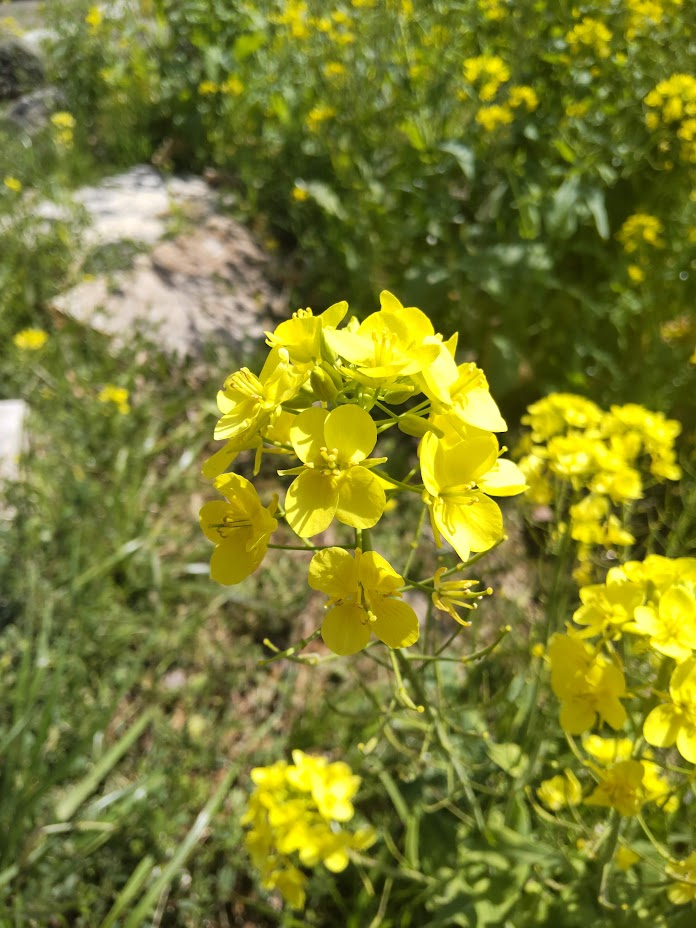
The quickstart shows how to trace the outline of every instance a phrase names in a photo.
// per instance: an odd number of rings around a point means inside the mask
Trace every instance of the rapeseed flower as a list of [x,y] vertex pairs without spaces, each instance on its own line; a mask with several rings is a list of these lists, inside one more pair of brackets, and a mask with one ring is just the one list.
[[639,634],[648,636],[650,645],[653,649],[666,656],[673,658],[679,663],[691,657],[696,647],[696,597],[684,587],[674,586],[664,592],[656,605],[639,606],[635,611],[635,619],[631,629]]
[[3,178],[3,184],[6,188],[15,193],[19,193],[23,190],[23,185],[21,181],[17,178],[13,176],[8,175]]
[[671,861],[666,868],[666,875],[675,881],[669,888],[667,894],[670,902],[677,905],[687,904],[696,900],[696,850],[682,861]]
[[353,404],[338,407],[331,412],[319,407],[311,407],[298,415],[290,429],[290,439],[295,452],[303,464],[298,468],[280,471],[281,475],[298,474],[288,489],[285,501],[285,513],[289,526],[301,537],[310,537],[324,531],[336,517],[339,521],[358,529],[371,528],[381,517],[387,502],[381,483],[369,469],[387,458],[367,458],[377,442],[376,424],[365,410]]
[[586,630],[578,634],[583,638],[602,634],[610,637],[619,637],[627,623],[631,622],[644,600],[643,589],[629,580],[619,567],[609,569],[605,583],[587,586],[580,589],[579,594],[583,605],[573,613],[573,620],[579,625],[585,626]]
[[280,323],[272,333],[266,331],[267,344],[273,348],[284,348],[287,352],[290,360],[295,367],[310,368],[321,362],[324,343],[324,331],[335,330],[347,313],[349,303],[342,301],[331,306],[322,313],[315,316],[310,308],[297,310],[290,319]]
[[502,515],[498,506],[487,494],[506,496],[523,492],[526,487],[523,475],[512,462],[498,459],[498,444],[494,434],[479,432],[478,437],[456,441],[451,444],[440,441],[434,433],[424,435],[419,447],[420,466],[425,489],[423,497],[429,508],[436,544],[441,545],[441,536],[450,543],[462,561],[467,561],[471,553],[488,550],[501,538],[503,526]]
[[461,608],[474,611],[479,600],[484,596],[492,594],[492,589],[480,590],[472,589],[480,583],[476,580],[443,580],[442,576],[447,574],[447,568],[441,567],[436,570],[433,580],[434,588],[431,598],[434,606],[439,610],[447,613],[461,625],[466,627],[471,624],[460,616],[457,610]]
[[605,24],[591,17],[583,17],[580,23],[576,24],[565,36],[566,41],[571,51],[575,54],[591,51],[599,58],[607,58],[610,53],[610,45],[612,34]]
[[373,632],[377,638],[392,648],[408,647],[416,642],[419,636],[419,624],[414,610],[402,600],[399,590],[404,581],[381,555],[371,551],[366,552],[356,549],[355,558],[342,548],[333,547],[317,552],[310,563],[308,581],[311,588],[326,593],[329,597],[326,614],[322,626],[322,637],[326,645],[335,653],[343,656],[357,653],[367,645]]
[[625,695],[626,687],[623,672],[617,665],[576,638],[565,635],[555,634],[551,640],[548,651],[551,668],[551,684],[553,692],[561,700],[560,725],[568,734],[579,735],[593,727],[597,720],[608,723],[615,731],[621,729],[627,720],[626,712],[620,700]]
[[642,764],[635,760],[624,760],[609,768],[600,772],[600,781],[590,796],[585,799],[586,805],[596,805],[616,809],[621,815],[626,816],[636,815],[639,811],[646,798],[643,788],[644,769]]
[[115,405],[119,413],[123,415],[130,413],[129,397],[129,393],[128,389],[110,384],[107,384],[102,388],[97,397],[98,401],[105,404],[111,403]]
[[274,516],[278,500],[276,495],[267,507],[263,506],[253,485],[247,479],[235,474],[225,474],[215,479],[215,486],[225,497],[226,501],[213,501],[205,503],[200,512],[200,523],[205,536],[216,544],[211,558],[210,571],[212,579],[224,585],[238,584],[258,568],[266,553],[270,537],[278,524]]
[[41,349],[46,343],[48,339],[48,335],[44,330],[35,328],[28,328],[17,332],[13,337],[13,344],[19,349],[23,351],[36,351]]
[[511,109],[506,106],[495,104],[480,108],[476,114],[475,119],[487,133],[491,133],[503,126],[508,125],[513,122],[514,115]]
[[645,721],[643,728],[643,735],[648,744],[657,747],[668,748],[675,744],[682,757],[690,763],[696,763],[696,658],[691,657],[677,666],[672,674],[669,688],[670,702],[658,706],[651,711]]
[[582,787],[572,770],[567,769],[560,774],[541,782],[536,792],[539,800],[551,811],[559,811],[566,806],[578,806],[582,800]]

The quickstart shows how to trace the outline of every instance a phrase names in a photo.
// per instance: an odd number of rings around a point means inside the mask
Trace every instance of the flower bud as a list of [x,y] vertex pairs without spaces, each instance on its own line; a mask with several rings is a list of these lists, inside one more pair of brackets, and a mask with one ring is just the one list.
[[316,397],[323,402],[334,402],[338,392],[332,378],[322,369],[317,367],[310,373],[310,381],[311,387]]

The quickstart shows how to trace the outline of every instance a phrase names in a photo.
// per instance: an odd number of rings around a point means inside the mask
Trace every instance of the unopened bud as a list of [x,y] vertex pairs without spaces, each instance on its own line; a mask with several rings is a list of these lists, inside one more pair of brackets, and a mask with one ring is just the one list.
[[310,375],[310,383],[312,390],[317,398],[323,402],[334,402],[338,392],[334,383],[330,376],[322,368],[314,368]]
[[418,438],[423,437],[427,432],[431,430],[430,425],[427,420],[419,416],[409,413],[405,413],[399,416],[398,425],[399,430],[408,435]]

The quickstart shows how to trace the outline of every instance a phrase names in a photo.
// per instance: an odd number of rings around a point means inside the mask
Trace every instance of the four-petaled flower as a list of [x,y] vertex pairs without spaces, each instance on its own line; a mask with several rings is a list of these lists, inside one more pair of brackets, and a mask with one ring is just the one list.
[[262,506],[256,490],[248,480],[236,474],[225,474],[215,479],[215,487],[226,497],[226,502],[221,500],[205,503],[200,512],[200,523],[205,535],[216,544],[211,558],[210,571],[212,579],[224,585],[237,584],[256,570],[264,558],[270,537],[278,523],[273,516],[278,500],[276,495],[268,507]]
[[561,700],[560,725],[569,734],[578,735],[590,729],[597,719],[605,721],[615,730],[622,728],[626,720],[626,712],[619,699],[625,695],[625,680],[622,670],[603,655],[588,647],[579,639],[557,634],[551,640],[548,651],[551,668],[551,684],[553,692]]
[[366,552],[356,549],[355,558],[342,548],[334,547],[317,552],[310,563],[308,581],[311,588],[325,593],[330,597],[327,605],[329,609],[322,624],[322,639],[335,654],[348,655],[361,651],[368,643],[372,633],[391,648],[407,647],[415,643],[419,636],[419,624],[414,610],[402,600],[399,590],[404,581],[381,555],[371,551]]
[[387,458],[367,459],[377,440],[376,426],[369,414],[357,405],[350,404],[336,408],[331,412],[319,407],[311,407],[298,415],[290,430],[290,439],[296,454],[303,463],[301,467],[278,472],[282,474],[299,474],[288,489],[285,501],[285,513],[289,526],[301,537],[309,537],[324,531],[335,517],[343,523],[358,529],[371,528],[380,519],[386,504],[386,497],[380,481],[369,469]]

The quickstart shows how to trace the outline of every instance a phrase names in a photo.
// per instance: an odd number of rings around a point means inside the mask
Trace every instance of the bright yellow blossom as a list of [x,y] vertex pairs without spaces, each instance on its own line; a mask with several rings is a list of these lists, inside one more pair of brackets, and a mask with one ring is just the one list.
[[622,816],[629,816],[637,814],[645,800],[645,795],[642,787],[644,774],[643,766],[639,761],[627,760],[618,763],[600,773],[600,780],[593,792],[584,802],[589,805],[596,805],[616,809]]
[[13,337],[13,343],[18,349],[26,351],[35,351],[40,350],[44,346],[48,339],[48,334],[42,329],[31,328],[24,329],[16,333]]
[[539,104],[539,99],[535,90],[531,87],[524,85],[519,85],[510,88],[508,96],[508,105],[513,108],[524,107],[528,112],[532,112],[536,110]]
[[675,881],[668,889],[668,897],[670,902],[677,905],[682,905],[696,901],[696,850],[685,859],[681,861],[671,861],[666,868],[666,875]]
[[565,37],[571,51],[576,54],[591,50],[598,58],[607,58],[610,53],[610,44],[612,37],[611,31],[601,22],[591,17],[583,17],[583,19],[568,32]]
[[581,640],[557,633],[552,639],[548,651],[551,668],[551,683],[553,692],[561,700],[560,725],[569,734],[579,735],[590,729],[599,718],[600,722],[606,722],[615,730],[622,728],[626,720],[626,712],[620,700],[625,694],[626,686],[622,670],[603,655],[586,646]]
[[97,397],[98,401],[105,404],[112,403],[116,406],[120,414],[124,415],[130,413],[129,396],[129,391],[125,388],[107,384],[102,388]]
[[419,639],[419,626],[417,616],[411,607],[402,601],[399,589],[403,584],[403,580],[381,555],[371,551],[363,552],[357,549],[354,558],[342,548],[332,547],[315,553],[310,564],[308,581],[311,588],[325,593],[330,597],[327,605],[328,611],[322,624],[322,639],[335,654],[348,655],[356,653],[366,646],[373,634],[391,648],[409,647]]
[[224,585],[238,584],[257,569],[265,556],[270,536],[277,527],[277,521],[273,516],[278,500],[276,495],[268,507],[263,507],[255,489],[249,481],[237,474],[225,474],[215,479],[215,486],[225,496],[226,501],[212,501],[204,504],[200,512],[200,523],[205,536],[216,544],[211,558],[210,571],[212,579]]
[[566,769],[563,773],[541,782],[537,791],[537,797],[550,811],[559,811],[566,806],[577,806],[582,800],[582,787],[572,770]]
[[100,8],[96,6],[89,7],[89,9],[85,17],[85,22],[90,28],[90,32],[95,33],[99,28],[103,21],[103,14]]
[[19,193],[23,190],[23,185],[21,181],[13,176],[8,175],[3,178],[3,183],[5,187],[15,193]]
[[586,586],[580,589],[579,594],[583,605],[573,613],[573,620],[578,624],[586,627],[586,631],[581,633],[582,637],[605,634],[611,637],[620,635],[624,626],[633,620],[634,615],[642,604],[644,599],[643,589],[629,580],[620,568],[610,568],[604,584]]
[[338,407],[331,412],[319,407],[311,407],[297,416],[290,430],[290,439],[296,454],[303,463],[301,467],[279,472],[298,475],[288,489],[285,501],[285,514],[289,525],[300,537],[311,537],[328,528],[334,517],[345,524],[361,529],[373,527],[382,516],[386,503],[385,493],[378,479],[369,469],[376,464],[385,462],[386,458],[368,459],[377,441],[376,425],[368,413],[357,405],[351,404]]
[[696,597],[684,587],[672,586],[661,596],[657,605],[641,606],[635,610],[635,621],[631,629],[640,634],[649,636],[650,646],[660,653],[673,658],[678,662],[689,659],[696,648]]
[[510,107],[494,104],[479,109],[476,114],[475,119],[483,128],[486,132],[491,133],[500,127],[512,123],[514,116]]
[[325,330],[335,330],[345,316],[348,309],[348,302],[342,301],[331,306],[322,313],[315,316],[310,308],[297,310],[291,318],[279,324],[273,333],[266,332],[267,344],[273,348],[285,348],[292,363],[295,367],[313,366],[321,361]]
[[645,740],[650,744],[657,747],[670,747],[675,744],[682,757],[691,763],[696,763],[696,658],[691,657],[676,667],[672,674],[669,688],[670,702],[658,706],[650,712],[644,724],[643,733]]

